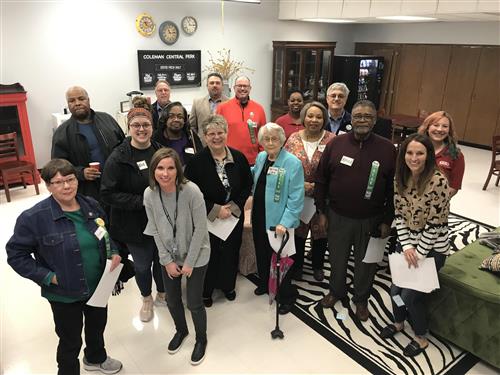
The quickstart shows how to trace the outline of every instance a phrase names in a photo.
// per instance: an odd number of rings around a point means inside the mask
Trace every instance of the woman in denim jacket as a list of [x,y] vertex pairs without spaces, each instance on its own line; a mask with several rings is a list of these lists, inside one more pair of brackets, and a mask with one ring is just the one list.
[[79,354],[82,343],[81,333],[85,315],[85,338],[86,344],[83,361],[85,369],[90,371],[97,370],[110,374],[121,371],[122,363],[106,355],[103,334],[107,319],[107,308],[93,307],[86,304],[95,290],[104,270],[107,258],[111,259],[111,271],[119,264],[121,259],[106,230],[104,211],[93,198],[77,195],[78,182],[74,166],[64,159],[53,159],[43,168],[41,175],[51,195],[31,208],[25,211],[18,217],[13,234],[6,246],[8,263],[16,272],[40,285],[42,289],[42,295],[50,302],[59,341],[57,350],[58,374],[80,374]]

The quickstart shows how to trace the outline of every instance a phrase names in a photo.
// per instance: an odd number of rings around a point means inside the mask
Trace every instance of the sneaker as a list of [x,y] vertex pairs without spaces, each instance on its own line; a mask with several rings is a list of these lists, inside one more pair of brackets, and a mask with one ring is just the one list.
[[88,363],[85,357],[83,359],[83,366],[86,371],[99,371],[106,374],[113,374],[117,373],[121,370],[123,366],[121,362],[108,356],[105,361],[99,364]]
[[155,306],[162,307],[167,306],[166,299],[166,293],[164,292],[158,292],[156,295],[156,297],[154,303]]
[[207,346],[207,342],[196,341],[195,344],[191,357],[190,363],[194,366],[200,364],[203,360],[205,356],[206,346]]
[[171,340],[168,346],[168,352],[169,354],[173,354],[177,353],[180,349],[185,338],[187,337],[188,333],[186,333],[176,332],[174,336]]
[[140,320],[143,322],[148,322],[152,320],[154,315],[154,304],[153,299],[151,295],[150,295],[146,297],[143,297],[143,304],[140,310]]

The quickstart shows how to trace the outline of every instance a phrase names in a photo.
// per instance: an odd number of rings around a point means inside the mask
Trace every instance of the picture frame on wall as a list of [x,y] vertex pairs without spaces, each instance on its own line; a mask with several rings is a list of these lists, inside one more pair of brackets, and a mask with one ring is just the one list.
[[131,106],[130,101],[128,100],[124,101],[121,101],[120,104],[120,110],[123,114],[123,112],[128,112],[130,110]]

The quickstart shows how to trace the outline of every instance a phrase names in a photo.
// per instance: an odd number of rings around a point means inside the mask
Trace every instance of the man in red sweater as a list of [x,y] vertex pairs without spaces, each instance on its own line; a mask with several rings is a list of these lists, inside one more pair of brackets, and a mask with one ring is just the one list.
[[250,99],[249,96],[251,90],[251,86],[249,78],[245,76],[241,76],[236,79],[234,87],[235,93],[235,97],[219,105],[216,112],[224,117],[228,124],[227,145],[241,151],[246,157],[250,165],[254,165],[257,154],[262,150],[258,142],[257,136],[259,128],[266,124],[266,117],[263,107],[258,103]]

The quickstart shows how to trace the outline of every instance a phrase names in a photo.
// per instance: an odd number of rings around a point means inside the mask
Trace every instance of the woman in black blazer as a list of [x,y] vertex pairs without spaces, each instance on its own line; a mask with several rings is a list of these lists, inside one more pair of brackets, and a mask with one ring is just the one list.
[[225,241],[210,233],[211,256],[205,280],[203,296],[205,306],[209,307],[213,304],[212,297],[214,289],[221,289],[228,300],[233,301],[236,296],[235,287],[244,220],[244,205],[250,193],[252,185],[252,177],[249,164],[246,158],[241,152],[226,145],[227,137],[227,123],[223,116],[211,114],[201,126],[207,147],[190,159],[185,167],[185,176],[198,185],[204,196],[208,218],[212,223],[217,218],[221,220],[227,219],[232,215],[239,219],[238,223],[229,236]]

